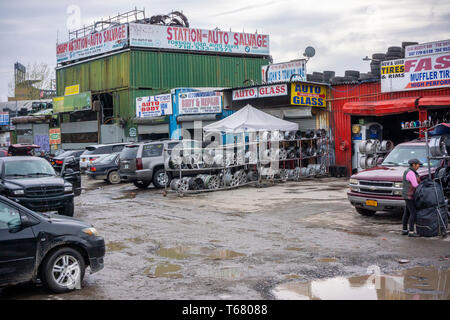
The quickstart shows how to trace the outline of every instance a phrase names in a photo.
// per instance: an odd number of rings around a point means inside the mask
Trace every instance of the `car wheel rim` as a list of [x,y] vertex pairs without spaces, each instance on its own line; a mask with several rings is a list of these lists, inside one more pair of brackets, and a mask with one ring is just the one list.
[[80,266],[77,259],[70,255],[63,255],[58,258],[53,265],[52,271],[52,275],[54,280],[59,286],[63,287],[72,288],[76,285],[79,280],[80,274],[81,273]]
[[162,186],[165,186],[167,184],[168,178],[167,174],[163,173],[162,173],[158,175],[157,179],[158,183]]
[[112,172],[114,173],[111,173],[110,177],[110,181],[113,183],[118,183],[120,180],[120,178],[117,172]]

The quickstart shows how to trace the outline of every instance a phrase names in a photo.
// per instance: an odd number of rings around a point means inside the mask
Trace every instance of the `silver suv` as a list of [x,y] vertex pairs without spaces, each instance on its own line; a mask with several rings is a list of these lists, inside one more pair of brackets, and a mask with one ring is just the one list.
[[172,177],[170,173],[164,170],[165,164],[164,162],[168,155],[164,156],[163,150],[171,150],[180,143],[191,146],[192,144],[197,148],[201,148],[201,142],[190,140],[164,140],[162,141],[142,142],[126,145],[120,154],[119,173],[121,180],[127,182],[133,182],[136,187],[144,189],[148,187],[152,182],[156,188],[163,188],[169,185]]

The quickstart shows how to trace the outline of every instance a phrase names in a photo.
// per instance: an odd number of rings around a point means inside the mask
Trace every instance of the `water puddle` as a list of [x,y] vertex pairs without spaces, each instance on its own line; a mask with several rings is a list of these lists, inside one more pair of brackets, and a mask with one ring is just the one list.
[[417,267],[402,271],[395,275],[372,275],[352,277],[348,278],[342,277],[306,282],[302,282],[298,281],[285,283],[277,286],[272,291],[276,299],[285,300],[435,300],[439,299],[450,300],[450,268],[421,267]]
[[129,238],[125,240],[132,242],[136,244],[141,244],[147,242],[147,241],[139,237],[134,237],[136,238]]
[[137,193],[138,192],[131,191],[127,191],[123,193],[125,194],[124,195],[120,197],[112,198],[112,200],[116,200],[129,199],[134,199],[136,197]]
[[144,274],[148,275],[149,277],[162,278],[160,277],[167,278],[183,278],[182,274],[176,272],[181,270],[182,268],[180,265],[165,263],[161,264],[157,264],[155,268],[154,273],[151,273],[151,271],[152,267],[147,268],[144,272]]
[[128,247],[121,242],[116,242],[112,241],[114,242],[108,242],[106,246],[108,251],[120,251]]
[[162,247],[156,251],[156,254],[162,257],[176,259],[185,259],[189,257],[189,247],[186,247],[181,246],[177,247],[169,248],[164,248]]
[[337,262],[337,258],[321,258],[317,260],[320,262],[326,263],[330,263]]
[[221,249],[219,250],[214,250],[209,254],[208,258],[214,260],[221,260],[232,259],[238,257],[245,256],[245,254],[237,252],[230,250],[225,249]]
[[288,247],[284,250],[295,251],[301,251],[305,249],[298,247],[297,247]]

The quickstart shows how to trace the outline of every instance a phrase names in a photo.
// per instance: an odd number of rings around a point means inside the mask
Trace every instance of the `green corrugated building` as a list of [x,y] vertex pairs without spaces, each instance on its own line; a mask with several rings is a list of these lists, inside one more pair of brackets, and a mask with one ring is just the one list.
[[[84,48],[82,57],[74,56],[83,40],[77,42],[71,41],[57,46],[58,66],[56,70],[57,86],[57,96],[54,109],[59,115],[61,130],[62,149],[75,149],[96,143],[109,143],[135,140],[137,138],[129,136],[130,128],[136,128],[136,122],[160,123],[168,120],[163,117],[152,119],[136,119],[136,98],[170,92],[174,88],[197,88],[201,87],[218,88],[241,86],[247,80],[259,81],[261,77],[261,65],[268,65],[268,36],[267,40],[267,54],[252,54],[251,50],[257,47],[258,43],[243,43],[256,46],[246,46],[243,52],[223,52],[229,49],[224,45],[222,51],[212,51],[169,47],[175,43],[167,40],[168,44],[135,46],[133,41],[136,37],[133,32],[137,28],[144,28],[139,37],[147,30],[165,31],[164,36],[175,30],[189,32],[196,29],[169,27],[126,23],[124,27],[116,27],[120,31],[127,30],[123,39],[115,40],[114,45],[119,44],[119,49],[109,50],[102,47],[100,55],[94,55]],[[105,31],[101,31],[104,47],[106,42]],[[185,47],[190,39],[184,39]],[[89,35],[84,37],[92,42]],[[202,30],[206,34],[212,31]],[[180,46],[179,41],[174,44]]]

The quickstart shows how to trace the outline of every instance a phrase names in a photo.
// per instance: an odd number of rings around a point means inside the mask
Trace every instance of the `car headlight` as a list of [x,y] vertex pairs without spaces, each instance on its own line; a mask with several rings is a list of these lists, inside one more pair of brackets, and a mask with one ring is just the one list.
[[67,184],[64,188],[64,192],[72,192],[73,191],[73,187],[71,186],[67,186]]
[[13,193],[15,195],[24,195],[24,190],[22,189],[18,189],[20,190],[14,190]]
[[351,184],[358,184],[358,180],[356,179],[350,179],[349,182]]
[[402,188],[403,186],[403,184],[398,182],[396,183],[394,183],[394,187],[397,188]]
[[93,236],[99,236],[99,234],[97,230],[93,227],[89,227],[91,228],[86,228],[82,230],[83,233]]

